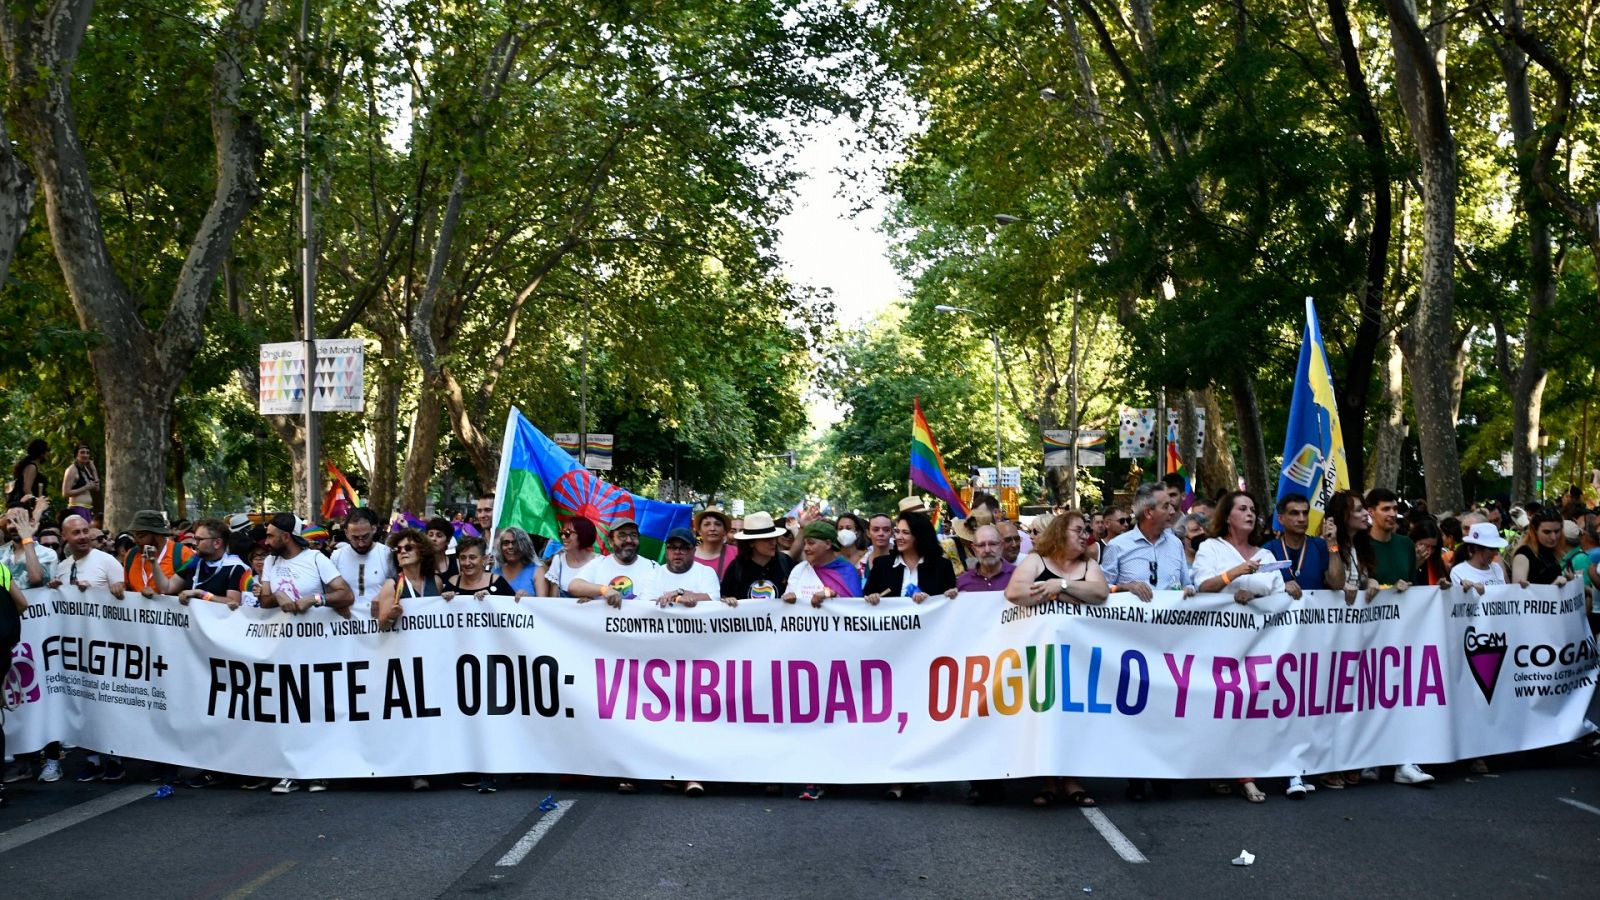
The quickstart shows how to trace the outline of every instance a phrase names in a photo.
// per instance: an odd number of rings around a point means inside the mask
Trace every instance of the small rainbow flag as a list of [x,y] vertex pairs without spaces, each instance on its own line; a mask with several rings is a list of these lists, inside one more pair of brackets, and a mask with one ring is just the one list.
[[968,509],[953,485],[945,469],[935,441],[920,405],[920,397],[914,400],[914,415],[909,474],[913,484],[947,503],[957,518],[964,518],[968,513]]
[[1168,442],[1166,446],[1166,461],[1165,474],[1177,473],[1182,477],[1184,496],[1181,502],[1182,508],[1186,511],[1193,505],[1193,488],[1189,473],[1174,443]]

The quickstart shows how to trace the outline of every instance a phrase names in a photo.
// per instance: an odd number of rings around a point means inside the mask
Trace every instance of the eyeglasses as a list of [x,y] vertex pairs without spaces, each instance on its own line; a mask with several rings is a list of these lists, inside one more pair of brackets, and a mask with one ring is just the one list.
[[1125,526],[1131,526],[1133,523],[1133,519],[1125,517],[1117,520],[1118,524]]

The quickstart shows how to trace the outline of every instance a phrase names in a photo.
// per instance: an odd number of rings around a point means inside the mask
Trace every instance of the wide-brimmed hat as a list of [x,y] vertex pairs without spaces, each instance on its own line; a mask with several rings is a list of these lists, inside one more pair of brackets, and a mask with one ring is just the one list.
[[698,533],[702,520],[707,517],[713,517],[721,522],[725,530],[731,530],[732,524],[730,517],[718,506],[709,506],[695,513],[693,520],[693,528]]
[[1496,549],[1501,549],[1507,546],[1507,541],[1490,523],[1483,522],[1472,525],[1462,541],[1467,544]]
[[137,532],[146,532],[165,536],[172,533],[164,513],[159,510],[140,510],[135,513],[132,522],[127,529],[128,533]]
[[986,507],[980,506],[972,511],[968,516],[956,521],[952,527],[952,533],[961,540],[971,543],[975,541],[976,531],[983,526],[993,525],[995,521],[992,512]]
[[916,496],[908,496],[900,500],[898,504],[898,512],[902,513],[909,512],[927,512],[927,506],[921,498]]
[[745,515],[744,520],[744,529],[734,534],[735,540],[752,540],[777,538],[786,533],[784,529],[777,527],[770,513],[763,511],[758,511]]

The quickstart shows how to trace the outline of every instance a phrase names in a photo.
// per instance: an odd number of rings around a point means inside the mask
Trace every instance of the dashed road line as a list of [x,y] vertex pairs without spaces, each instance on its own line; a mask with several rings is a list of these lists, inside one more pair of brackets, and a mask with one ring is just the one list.
[[556,808],[542,816],[496,863],[496,867],[510,867],[519,864],[577,801],[572,799],[556,802]]
[[289,860],[280,863],[225,896],[222,900],[240,900],[251,895],[269,882],[287,872],[296,865],[296,861]]
[[147,786],[130,786],[77,805],[37,820],[0,833],[0,853],[5,853],[47,836],[51,835],[152,795],[153,789]]
[[1129,863],[1147,863],[1148,860],[1135,844],[1123,834],[1100,809],[1092,807],[1079,808],[1083,815],[1122,859]]
[[1600,816],[1600,808],[1580,801],[1565,797],[1556,797],[1559,801],[1593,814]]

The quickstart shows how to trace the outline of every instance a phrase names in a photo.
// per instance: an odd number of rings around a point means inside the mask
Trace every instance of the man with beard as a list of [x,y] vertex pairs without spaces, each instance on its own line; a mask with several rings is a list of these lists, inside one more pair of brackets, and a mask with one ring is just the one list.
[[696,564],[694,549],[696,538],[690,529],[680,527],[670,530],[665,544],[666,561],[658,574],[658,583],[662,591],[656,602],[660,606],[679,605],[693,608],[697,603],[718,598],[721,593],[716,571],[709,566]]
[[126,586],[148,598],[161,594],[175,595],[184,587],[180,575],[192,565],[195,557],[194,551],[174,540],[165,515],[161,510],[141,510],[136,512],[129,530],[135,545],[123,558]]
[[1004,541],[1000,528],[1012,523],[1002,521],[999,526],[983,526],[978,529],[972,542],[975,565],[957,577],[957,590],[963,592],[1005,591],[1015,569],[1013,563],[1005,558],[1003,549]]
[[395,573],[391,550],[385,544],[374,541],[379,528],[379,517],[370,508],[358,507],[348,513],[345,520],[345,535],[347,542],[337,546],[331,555],[331,561],[347,585],[353,586],[356,603],[369,604],[376,598],[383,583]]
[[328,558],[309,549],[307,542],[295,531],[296,519],[292,513],[277,513],[268,524],[266,543],[269,554],[263,566],[262,578],[256,587],[261,606],[279,608],[291,613],[304,612],[314,607],[325,606],[347,614],[354,601],[354,592]]
[[231,609],[236,609],[242,604],[258,606],[258,598],[249,590],[253,575],[248,564],[228,551],[227,544],[229,533],[224,523],[218,519],[204,519],[195,526],[196,560],[180,576],[184,583],[177,597],[184,605],[197,598],[205,601],[223,603]]
[[659,584],[660,566],[653,561],[638,557],[639,535],[637,523],[630,517],[619,517],[610,522],[611,555],[596,557],[578,571],[569,585],[568,592],[583,602],[599,597],[613,607],[620,606],[622,601],[643,598],[659,598],[661,594]]

